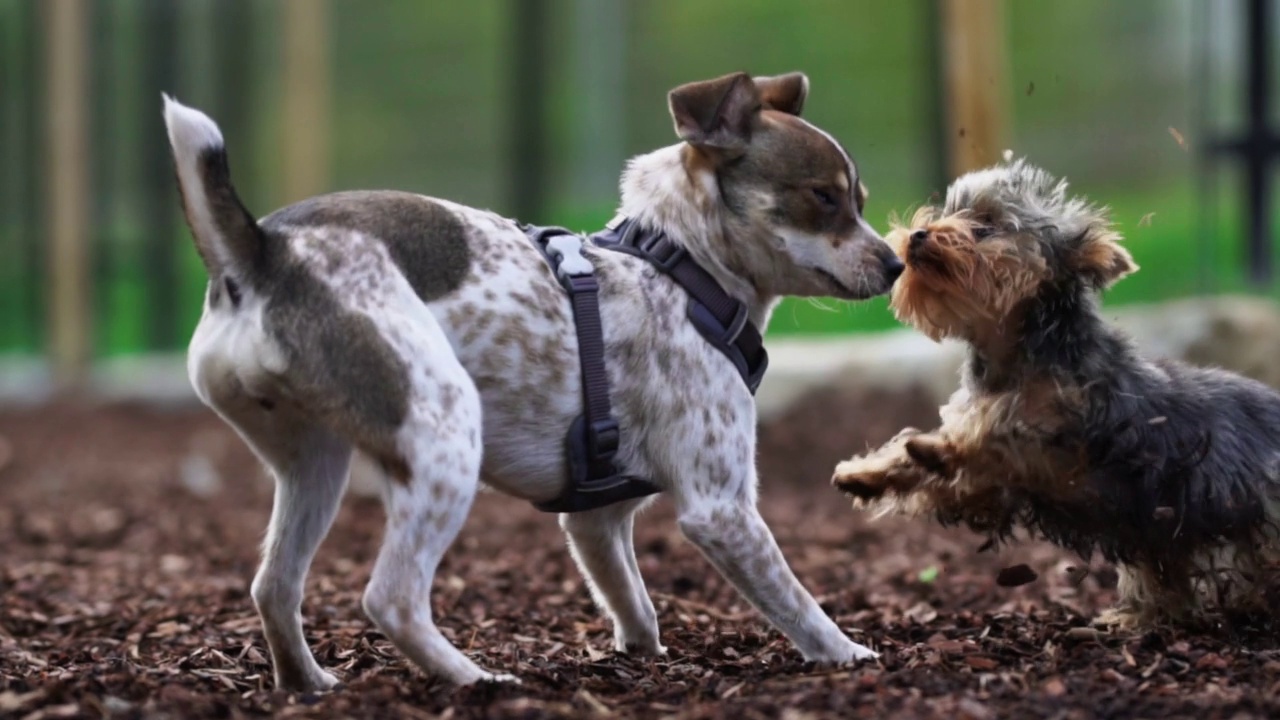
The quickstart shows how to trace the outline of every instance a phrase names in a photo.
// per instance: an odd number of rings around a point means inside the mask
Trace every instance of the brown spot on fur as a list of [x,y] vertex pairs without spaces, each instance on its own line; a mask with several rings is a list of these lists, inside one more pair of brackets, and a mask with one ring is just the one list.
[[286,243],[276,237],[268,246],[272,286],[263,316],[265,329],[283,351],[290,369],[289,380],[297,396],[311,399],[304,410],[325,420],[331,426],[350,434],[357,444],[371,450],[375,456],[395,446],[392,438],[408,413],[409,378],[406,365],[368,316],[346,310],[334,296],[332,291],[287,253]]
[[466,228],[454,213],[434,201],[414,194],[392,191],[353,191],[317,196],[276,211],[262,221],[262,227],[269,232],[285,232],[287,227],[339,227],[371,234],[384,243],[393,260],[420,298],[427,301],[446,295],[459,287],[470,271],[471,255]]
[[411,478],[411,472],[409,467],[405,460],[397,454],[383,454],[376,458],[381,468],[388,477],[392,480],[403,485],[407,485]]

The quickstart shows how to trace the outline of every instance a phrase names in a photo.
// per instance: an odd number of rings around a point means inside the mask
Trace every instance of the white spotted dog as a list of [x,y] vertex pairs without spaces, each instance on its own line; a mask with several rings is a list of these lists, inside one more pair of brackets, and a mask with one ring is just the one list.
[[[252,594],[263,623],[278,686],[298,691],[330,689],[339,681],[319,666],[304,641],[300,611],[305,575],[337,511],[355,448],[385,468],[386,534],[362,602],[365,611],[387,637],[421,669],[457,685],[496,679],[452,645],[438,630],[428,597],[436,567],[465,520],[480,482],[545,507],[568,507],[560,522],[596,602],[613,619],[617,651],[661,655],[655,609],[644,588],[633,548],[633,516],[655,490],[673,498],[683,534],[811,662],[842,663],[876,656],[847,638],[793,575],[756,508],[755,409],[752,391],[728,346],[764,327],[779,298],[790,295],[863,299],[887,292],[903,267],[861,213],[866,194],[852,160],[831,136],[798,117],[809,87],[802,73],[756,78],[740,73],[675,88],[667,98],[680,143],[631,159],[622,180],[621,214],[635,234],[664,237],[683,262],[743,313],[721,342],[707,339],[691,294],[673,270],[639,254],[559,239],[547,246],[562,263],[558,272],[525,227],[491,212],[400,191],[343,192],[306,199],[255,221],[231,186],[223,137],[212,119],[165,96],[165,116],[188,222],[210,277],[204,311],[190,345],[189,374],[200,398],[230,424],[273,472],[277,484],[273,512]],[[578,416],[591,413],[590,388],[606,380],[617,447],[608,451],[624,491],[606,503],[560,506],[557,499],[585,497],[567,439]],[[576,320],[563,269],[594,273],[597,341]],[[599,341],[606,378],[587,378],[588,346]],[[596,416],[592,420],[593,443],[605,434]]]

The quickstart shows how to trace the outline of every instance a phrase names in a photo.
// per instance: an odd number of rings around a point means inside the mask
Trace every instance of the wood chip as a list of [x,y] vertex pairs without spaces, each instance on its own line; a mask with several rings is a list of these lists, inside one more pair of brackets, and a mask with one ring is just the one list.
[[1002,587],[1015,587],[1028,584],[1035,581],[1039,575],[1026,564],[1020,564],[1002,569],[998,574],[995,582]]

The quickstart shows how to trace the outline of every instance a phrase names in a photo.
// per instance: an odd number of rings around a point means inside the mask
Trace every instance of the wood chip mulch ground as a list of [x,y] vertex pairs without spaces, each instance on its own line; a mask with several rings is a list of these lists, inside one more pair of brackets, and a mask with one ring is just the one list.
[[1036,543],[995,554],[976,552],[979,538],[918,523],[862,518],[826,485],[833,459],[891,435],[899,421],[864,422],[885,414],[886,398],[869,398],[864,406],[831,408],[838,421],[766,427],[761,439],[762,507],[796,573],[851,637],[883,653],[876,664],[833,669],[811,667],[751,610],[679,535],[664,502],[640,519],[637,542],[641,568],[658,609],[667,658],[635,659],[613,653],[609,626],[594,608],[552,518],[504,497],[486,493],[438,574],[432,602],[445,634],[482,664],[524,679],[519,687],[482,687],[450,693],[408,666],[362,616],[358,601],[381,535],[382,510],[375,500],[351,496],[313,566],[304,612],[308,638],[321,664],[344,679],[341,690],[319,697],[274,691],[264,641],[247,591],[270,507],[270,484],[240,442],[206,411],[72,406],[0,410],[0,718],[201,718],[208,717],[509,718],[614,716],[703,718],[918,717],[955,718],[1235,718],[1280,716],[1280,640],[1271,634],[1157,632],[1100,636],[1086,622],[1113,598],[1114,572]]

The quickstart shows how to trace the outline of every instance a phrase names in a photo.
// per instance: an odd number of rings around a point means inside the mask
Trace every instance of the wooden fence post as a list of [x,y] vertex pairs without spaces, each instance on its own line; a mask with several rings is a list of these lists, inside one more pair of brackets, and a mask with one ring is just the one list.
[[953,177],[968,171],[995,163],[1006,148],[1008,139],[1009,74],[1005,32],[1005,0],[940,0],[940,11],[944,96],[947,120],[949,168]]
[[330,80],[328,42],[329,0],[285,0],[280,29],[284,36],[282,81],[283,111],[282,116],[283,182],[284,202],[291,203],[327,190],[329,182],[330,122]]
[[47,110],[47,198],[49,245],[46,268],[48,283],[47,346],[57,388],[64,392],[78,390],[87,378],[91,352],[92,325],[89,304],[90,291],[89,254],[90,180],[88,51],[90,40],[88,32],[90,9],[87,0],[48,0],[44,3],[45,23]]

